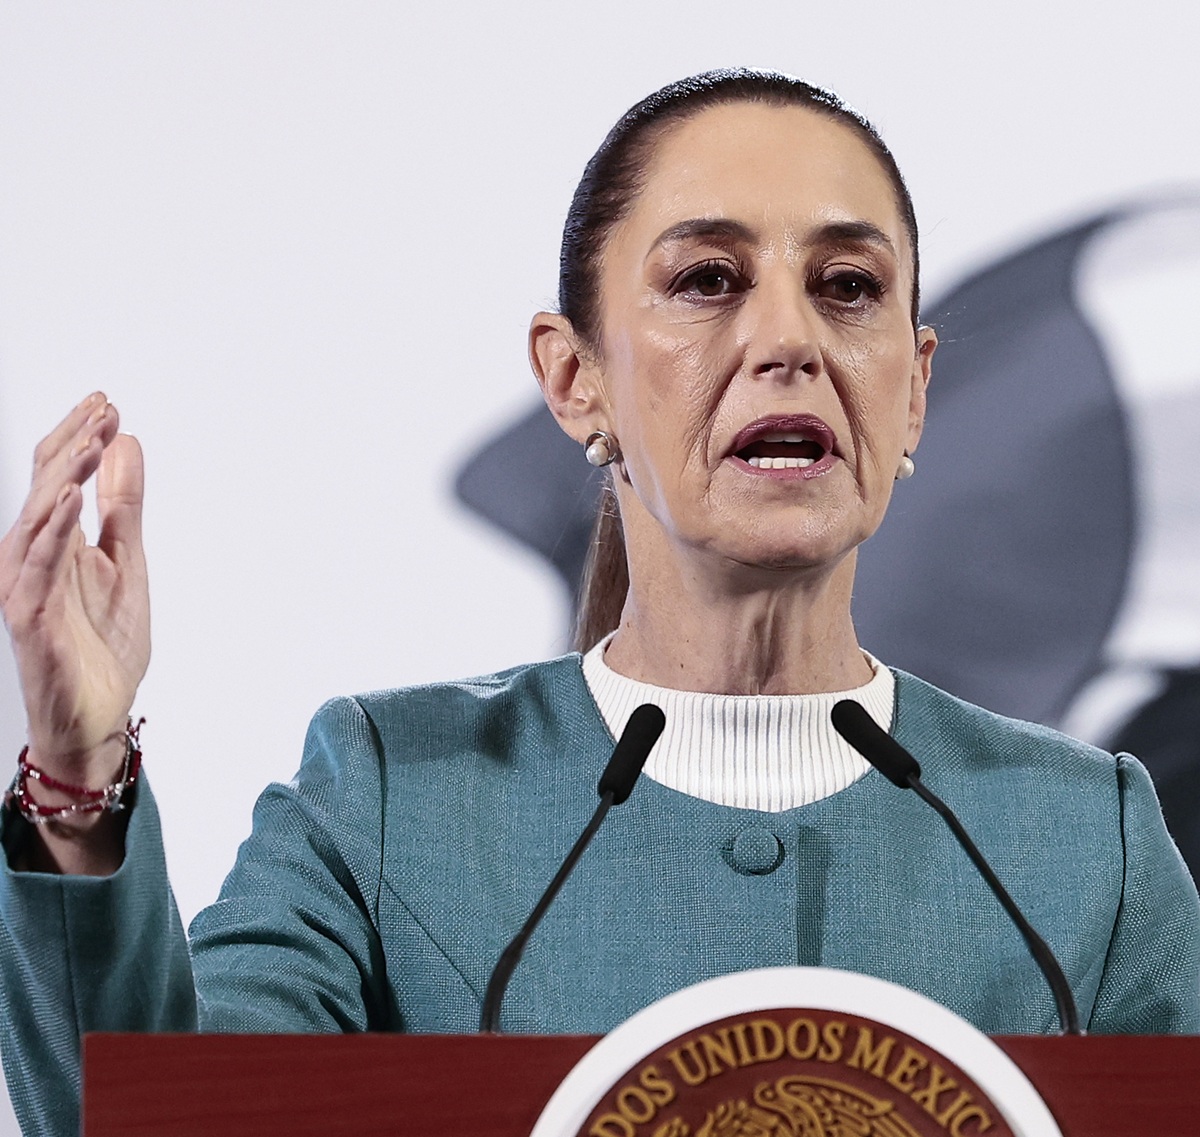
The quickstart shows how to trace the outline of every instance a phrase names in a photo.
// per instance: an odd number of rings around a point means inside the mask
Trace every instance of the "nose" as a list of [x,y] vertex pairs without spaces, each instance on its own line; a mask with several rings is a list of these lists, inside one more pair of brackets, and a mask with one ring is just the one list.
[[786,273],[771,281],[761,280],[748,310],[747,361],[749,373],[756,378],[770,378],[787,381],[815,377],[823,371],[818,322],[803,283],[798,281],[792,273]]

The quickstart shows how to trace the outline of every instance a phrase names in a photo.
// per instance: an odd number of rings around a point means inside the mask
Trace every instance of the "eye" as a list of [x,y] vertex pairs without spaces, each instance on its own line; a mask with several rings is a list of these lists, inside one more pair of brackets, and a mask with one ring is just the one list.
[[709,261],[688,270],[677,278],[672,288],[672,294],[711,298],[719,297],[742,291],[746,286],[745,278],[739,269],[725,261]]
[[865,303],[879,299],[883,291],[883,285],[877,278],[859,270],[835,272],[819,280],[817,287],[818,294],[823,297],[849,307],[862,307]]

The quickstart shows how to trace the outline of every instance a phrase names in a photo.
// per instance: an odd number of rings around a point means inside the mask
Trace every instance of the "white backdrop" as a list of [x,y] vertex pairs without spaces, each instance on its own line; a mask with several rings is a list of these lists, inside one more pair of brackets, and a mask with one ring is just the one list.
[[[144,443],[148,470],[147,531],[154,612],[154,658],[135,710],[146,715],[147,768],[162,806],[171,873],[185,919],[214,897],[264,782],[292,775],[309,715],[330,694],[481,672],[563,650],[567,609],[548,567],[496,537],[453,503],[451,475],[472,446],[526,406],[532,393],[523,340],[529,314],[554,298],[558,234],[577,175],[610,124],[629,104],[665,81],[716,65],[780,67],[837,89],[879,125],[911,183],[924,233],[927,294],[992,254],[1065,220],[1149,189],[1199,184],[1200,8],[1187,0],[1089,5],[1023,0],[990,7],[949,0],[834,5],[788,2],[413,4],[343,0],[0,1],[0,524],[6,529],[20,504],[33,443],[82,395],[102,387]],[[0,756],[19,749],[24,721],[0,678]],[[1162,320],[1187,319],[1163,297]]]

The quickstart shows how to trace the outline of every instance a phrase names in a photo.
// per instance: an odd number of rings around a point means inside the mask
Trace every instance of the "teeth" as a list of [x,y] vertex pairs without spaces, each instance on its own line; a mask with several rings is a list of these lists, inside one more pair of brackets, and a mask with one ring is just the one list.
[[801,443],[810,440],[805,434],[786,433],[764,434],[759,441],[770,443]]
[[[808,467],[815,463],[816,459],[809,457],[798,458],[786,457],[759,457],[753,456],[747,459],[749,465],[756,468],[767,469],[788,469]],[[770,439],[770,441],[779,441],[782,439]]]

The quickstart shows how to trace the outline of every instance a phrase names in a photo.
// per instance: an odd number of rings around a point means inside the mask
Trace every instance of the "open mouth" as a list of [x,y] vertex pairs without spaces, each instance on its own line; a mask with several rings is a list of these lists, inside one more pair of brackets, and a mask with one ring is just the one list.
[[814,474],[829,468],[837,455],[835,438],[831,429],[818,416],[806,415],[778,415],[760,419],[742,429],[733,441],[729,455],[754,470],[769,471],[803,471]]
[[826,455],[826,449],[816,441],[797,434],[780,433],[767,435],[735,452],[735,456],[745,461],[754,468],[769,469],[796,469],[810,467]]

